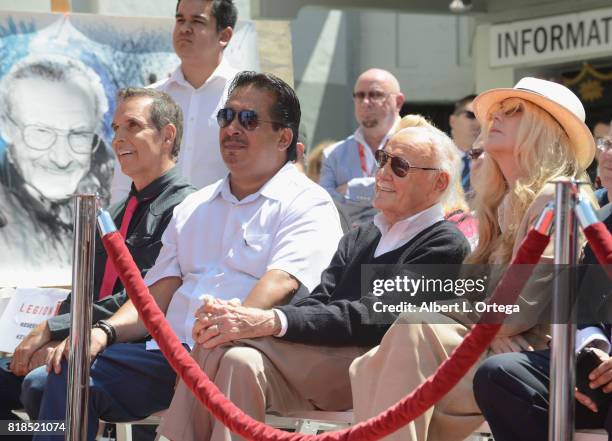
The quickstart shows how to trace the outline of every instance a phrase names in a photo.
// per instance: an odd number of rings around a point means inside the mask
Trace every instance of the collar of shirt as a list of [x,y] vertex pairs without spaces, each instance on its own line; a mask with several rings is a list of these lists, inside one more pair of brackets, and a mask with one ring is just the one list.
[[292,162],[288,162],[269,180],[256,192],[239,200],[232,194],[230,186],[229,173],[223,180],[219,181],[217,185],[210,194],[211,195],[202,202],[213,200],[215,197],[220,196],[229,202],[236,204],[244,204],[249,203],[257,199],[260,195],[273,200],[281,200],[287,192],[287,180],[283,178],[288,174],[292,174],[299,173]]
[[135,196],[139,203],[143,201],[152,199],[159,195],[164,189],[168,185],[179,176],[179,172],[175,166],[153,181],[141,190],[137,191],[133,183],[132,184],[130,193],[128,197]]
[[442,207],[439,203],[410,217],[397,222],[390,227],[381,212],[374,217],[373,222],[381,232],[381,237],[374,254],[374,258],[400,247],[414,238],[417,234],[435,223],[444,219]]
[[204,88],[217,79],[221,79],[224,81],[231,79],[235,76],[236,70],[231,66],[224,56],[220,63],[206,81],[197,89],[194,88],[185,78],[182,69],[180,65],[174,70],[170,77],[169,82],[173,82],[179,85],[196,90]]

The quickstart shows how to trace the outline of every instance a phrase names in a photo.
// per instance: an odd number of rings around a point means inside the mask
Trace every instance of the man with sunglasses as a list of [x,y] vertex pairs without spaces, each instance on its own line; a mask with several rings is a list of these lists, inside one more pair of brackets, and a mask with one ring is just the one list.
[[[146,275],[145,282],[179,338],[187,347],[193,344],[191,332],[195,319],[195,312],[202,304],[202,296],[207,295],[223,303],[240,304],[265,309],[289,302],[298,290],[309,291],[317,284],[321,272],[330,261],[341,234],[338,214],[328,194],[296,169],[292,162],[295,158],[300,114],[299,101],[294,91],[285,82],[270,74],[243,72],[236,76],[230,87],[228,100],[218,113],[220,153],[230,173],[224,179],[189,196],[175,208],[172,218],[162,237],[162,248],[154,266]],[[88,441],[94,440],[99,419],[126,421],[141,419],[168,406],[174,391],[175,377],[154,341],[131,343],[145,337],[147,333],[132,303],[128,300],[103,326],[108,338],[98,332],[97,357],[92,366],[88,431]],[[48,365],[54,371],[49,374],[39,416],[41,420],[56,420],[64,418],[67,365],[57,353]]]
[[449,118],[449,122],[451,129],[451,136],[453,141],[458,148],[461,159],[461,184],[466,194],[471,190],[470,179],[470,171],[471,161],[469,152],[480,132],[480,125],[474,114],[472,103],[476,96],[472,94],[462,98],[455,103],[453,112]]
[[376,169],[374,153],[385,145],[399,119],[399,112],[404,101],[398,80],[389,72],[381,69],[370,69],[360,75],[354,87],[353,96],[355,117],[359,125],[355,132],[346,139],[331,146],[324,151],[319,182],[332,196],[341,207],[349,216],[353,227],[368,222],[377,212],[372,206],[372,199],[374,195],[374,176]]
[[[228,87],[238,71],[232,67],[224,56],[224,51],[231,39],[237,22],[238,12],[233,0],[177,0],[176,6],[175,23],[172,38],[174,49],[181,62],[170,77],[155,83],[151,87],[169,94],[183,109],[185,132],[177,165],[181,174],[188,179],[196,188],[200,189],[224,177],[227,173],[227,168],[223,162],[219,150],[216,116],[218,110],[226,100]],[[111,201],[115,202],[125,197],[130,190],[131,180],[122,172],[120,167],[116,164],[111,190]]]
[[4,282],[26,278],[31,281],[31,273],[39,274],[44,267],[52,277],[61,272],[65,276],[59,280],[69,280],[72,249],[73,202],[70,195],[79,192],[100,192],[102,203],[107,203],[112,157],[96,132],[109,105],[98,74],[78,60],[58,55],[32,55],[17,61],[2,80],[0,91],[0,132],[5,143],[4,150],[0,149],[0,262],[0,277]]
[[[447,135],[431,126],[404,129],[392,137],[384,148],[376,152],[377,167],[374,206],[381,211],[372,222],[353,229],[342,238],[330,264],[320,276],[320,283],[309,296],[291,305],[278,306],[270,310],[211,300],[198,310],[193,335],[198,344],[192,355],[209,377],[236,405],[254,418],[263,420],[267,410],[285,412],[321,409],[336,411],[351,409],[353,405],[352,395],[357,389],[362,396],[369,394],[353,381],[352,362],[380,342],[398,314],[391,312],[378,312],[373,305],[379,298],[361,284],[363,264],[393,265],[398,264],[460,264],[469,251],[469,245],[461,232],[444,219],[440,201],[453,186],[451,180],[458,162],[456,149]],[[172,404],[160,426],[159,433],[172,440],[199,439],[217,441],[238,438],[206,411],[183,383],[179,382]]]

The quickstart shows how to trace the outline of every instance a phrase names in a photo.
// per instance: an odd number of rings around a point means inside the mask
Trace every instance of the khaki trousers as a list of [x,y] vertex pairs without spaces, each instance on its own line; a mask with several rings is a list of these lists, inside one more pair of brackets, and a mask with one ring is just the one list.
[[[316,409],[334,411],[348,410],[353,406],[348,372],[350,364],[355,358],[364,354],[370,348],[313,346],[288,342],[272,337],[244,340],[236,344],[224,345],[209,351],[198,347],[191,354],[209,377],[225,395],[246,413],[257,420],[264,421],[266,412],[273,411],[283,414],[291,411]],[[170,407],[163,419],[158,431],[162,435],[174,441],[226,441],[243,439],[231,433],[222,423],[212,417],[181,381],[178,385]]]
[[[423,312],[402,314],[384,336],[381,344],[355,360],[350,367],[355,419],[357,423],[378,414],[398,401],[426,380],[461,342],[469,330],[464,326],[443,315]],[[394,440],[411,441],[446,441],[463,440],[479,426],[484,420],[475,401],[472,390],[472,379],[477,366],[475,366],[443,399],[414,421],[384,439],[388,441]]]

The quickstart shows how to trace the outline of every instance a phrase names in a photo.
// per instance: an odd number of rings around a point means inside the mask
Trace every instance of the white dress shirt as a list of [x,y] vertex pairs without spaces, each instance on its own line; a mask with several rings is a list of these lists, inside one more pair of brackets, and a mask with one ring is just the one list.
[[[183,114],[183,133],[177,166],[182,176],[186,177],[193,185],[199,189],[211,184],[224,177],[228,171],[221,157],[219,143],[219,128],[216,118],[217,111],[226,103],[228,88],[238,71],[230,66],[223,58],[220,64],[202,86],[196,89],[185,79],[180,66],[173,72],[171,76],[150,86],[171,96],[181,107]],[[119,162],[115,160],[115,168],[111,188],[111,203],[125,199],[130,191],[132,179],[122,173]]]
[[[381,238],[373,256],[376,257],[399,248],[417,236],[417,234],[439,221],[444,220],[442,205],[436,204],[431,207],[416,214],[410,217],[397,222],[390,227],[384,218],[382,214],[378,214],[374,217],[373,222],[381,232]],[[288,320],[284,312],[278,309],[273,309],[279,319],[281,326],[281,331],[274,336],[279,337],[284,336],[288,328]]]
[[[329,264],[342,234],[338,213],[329,195],[297,170],[293,164],[287,164],[257,192],[239,200],[231,193],[228,177],[189,196],[175,208],[173,216],[162,238],[162,248],[154,266],[146,275],[145,282],[149,286],[166,277],[181,277],[183,283],[173,296],[165,315],[182,342],[192,345],[191,331],[194,323],[194,313],[202,304],[201,297],[207,294],[227,301],[235,297],[243,301],[261,277],[269,270],[282,270],[294,276],[311,291],[319,282],[321,273]],[[155,342],[149,342],[146,348],[156,348]]]

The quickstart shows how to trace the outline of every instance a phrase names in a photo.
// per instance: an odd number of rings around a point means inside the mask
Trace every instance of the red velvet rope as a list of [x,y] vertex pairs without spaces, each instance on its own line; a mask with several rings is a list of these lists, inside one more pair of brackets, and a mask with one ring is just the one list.
[[583,230],[590,246],[597,258],[599,262],[606,270],[610,278],[612,278],[612,235],[608,230],[604,223],[600,222],[596,222]]
[[[120,234],[116,232],[104,236],[103,242],[109,256],[113,260],[125,287],[150,333],[173,368],[199,400],[220,421],[235,433],[247,439],[271,441],[323,440],[328,441],[366,441],[379,439],[397,430],[419,416],[448,392],[467,372],[488,346],[500,327],[504,317],[503,313],[484,315],[480,323],[474,326],[447,360],[442,363],[436,373],[411,393],[384,412],[366,421],[343,430],[316,435],[306,435],[282,431],[271,427],[246,415],[220,392],[185,349],[172,329],[146,287]],[[520,250],[498,285],[490,302],[501,304],[513,304],[548,243],[550,238],[532,229],[522,244]]]

